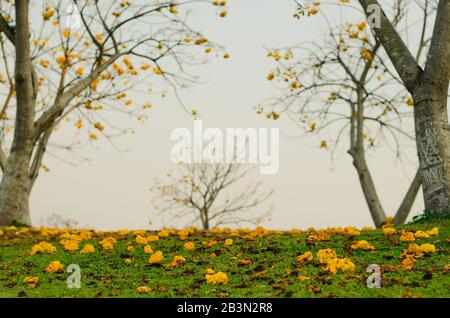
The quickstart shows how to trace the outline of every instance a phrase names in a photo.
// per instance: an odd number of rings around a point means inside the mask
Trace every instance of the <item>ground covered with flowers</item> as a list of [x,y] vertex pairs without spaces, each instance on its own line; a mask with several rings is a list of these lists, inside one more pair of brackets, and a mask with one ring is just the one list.
[[[388,225],[378,231],[370,228],[357,229],[352,227],[282,231],[273,231],[262,228],[251,229],[217,229],[206,232],[193,228],[180,230],[166,229],[156,232],[123,230],[107,232],[79,229],[62,229],[19,227],[0,227],[0,297],[251,297],[449,297],[450,283],[450,219],[396,227]],[[371,273],[366,271],[370,264],[377,264],[381,272],[381,288],[367,288],[367,281]],[[73,280],[72,263],[80,267],[80,288],[67,288],[67,277]]]

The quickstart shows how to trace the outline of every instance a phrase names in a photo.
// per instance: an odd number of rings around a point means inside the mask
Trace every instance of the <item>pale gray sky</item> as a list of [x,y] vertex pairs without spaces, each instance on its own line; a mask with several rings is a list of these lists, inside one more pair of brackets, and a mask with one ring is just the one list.
[[[256,176],[256,178],[276,191],[271,200],[274,209],[271,221],[261,225],[271,228],[319,227],[349,225],[364,226],[372,223],[356,174],[349,156],[344,155],[332,162],[328,153],[317,147],[317,140],[292,138],[287,137],[299,135],[300,131],[284,120],[273,122],[256,115],[253,107],[266,98],[275,95],[276,91],[266,79],[266,75],[274,65],[266,56],[265,47],[286,47],[302,41],[320,38],[327,29],[320,17],[316,17],[299,21],[292,18],[294,8],[292,0],[229,0],[228,17],[222,20],[203,9],[196,10],[191,18],[191,23],[213,40],[224,45],[231,56],[230,60],[214,59],[208,64],[197,68],[195,72],[203,78],[205,82],[180,92],[184,103],[199,110],[205,126],[222,128],[231,127],[280,127],[282,133],[280,141],[280,171],[274,175]],[[183,111],[170,92],[166,100],[153,96],[148,98],[154,106],[150,113],[150,119],[144,124],[137,124],[135,134],[126,136],[116,142],[128,152],[119,152],[105,142],[99,140],[97,149],[89,148],[83,149],[82,153],[93,160],[89,163],[83,163],[74,167],[50,157],[45,158],[45,164],[51,168],[49,173],[42,172],[34,188],[31,199],[32,219],[35,224],[39,224],[40,219],[55,213],[77,221],[82,225],[100,229],[137,228],[149,228],[148,221],[153,220],[153,227],[184,225],[174,220],[155,217],[151,206],[152,194],[149,190],[155,178],[163,177],[165,172],[173,166],[170,160],[170,149],[174,143],[169,139],[173,128],[182,127],[193,129],[193,119]],[[368,159],[383,205],[389,216],[394,214],[415,172],[414,164],[402,166],[388,150],[378,150],[368,154]],[[423,209],[421,191],[413,208],[414,214]],[[348,19],[361,20],[355,12],[348,15]],[[336,12],[330,14],[337,19],[341,16]],[[416,162],[413,154],[411,161]]]

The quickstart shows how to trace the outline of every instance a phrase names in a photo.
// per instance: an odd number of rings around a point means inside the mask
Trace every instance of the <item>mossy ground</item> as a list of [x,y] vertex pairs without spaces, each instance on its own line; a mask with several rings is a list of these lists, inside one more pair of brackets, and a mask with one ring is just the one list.
[[[149,255],[144,254],[142,245],[136,244],[133,232],[125,236],[115,233],[95,233],[92,238],[80,244],[80,249],[86,244],[94,244],[95,252],[81,255],[79,251],[66,252],[59,242],[59,235],[42,238],[37,230],[22,231],[2,229],[4,233],[0,237],[0,297],[181,297],[185,298],[200,297],[449,297],[450,285],[450,235],[450,219],[400,226],[395,234],[387,237],[381,230],[363,231],[356,238],[338,234],[330,234],[327,241],[308,241],[308,233],[293,234],[288,232],[270,234],[252,239],[233,237],[233,244],[225,248],[223,243],[230,235],[201,232],[191,235],[184,241],[175,234],[149,243],[154,251],[161,250],[166,258],[161,264],[148,264]],[[353,272],[339,272],[334,275],[324,272],[324,266],[317,261],[316,254],[319,249],[332,248],[339,257],[347,257],[356,265]],[[401,262],[400,253],[412,243],[433,243],[436,247],[436,252],[418,259],[411,270],[400,269]],[[59,260],[63,265],[78,264],[81,269],[81,289],[67,289],[66,280],[70,273],[46,273],[44,269],[53,260]],[[410,242],[399,241],[400,232],[404,230],[429,230],[435,226],[439,227],[439,235]],[[368,264],[379,264],[382,269],[382,288],[371,288],[365,286],[368,275],[366,271]],[[225,285],[210,285],[205,282],[205,271],[209,268],[226,273],[230,281]],[[31,246],[43,241],[48,241],[58,248],[56,252],[30,255]],[[375,247],[374,251],[353,250],[349,247],[356,240],[366,240]],[[112,251],[104,251],[98,242],[106,236],[114,236],[117,241]],[[300,265],[296,264],[296,257],[310,250],[314,256],[314,261]],[[185,262],[176,267],[164,267],[177,254],[187,258]],[[26,277],[39,277],[39,282],[32,288],[22,280]],[[203,247],[201,242],[215,239],[219,242],[214,247]],[[140,285],[152,288],[151,292],[142,295],[136,290]],[[191,252],[182,246],[188,241],[193,241],[197,247]],[[127,251],[127,242],[133,242],[135,252]],[[307,276],[309,280],[299,281],[298,276]],[[126,258],[133,260],[129,266],[123,262]],[[246,265],[239,263],[243,259],[252,261]]]

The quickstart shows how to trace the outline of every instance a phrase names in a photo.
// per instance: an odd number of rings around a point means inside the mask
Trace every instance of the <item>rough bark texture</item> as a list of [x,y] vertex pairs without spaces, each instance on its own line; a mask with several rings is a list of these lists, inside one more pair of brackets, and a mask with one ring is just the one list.
[[31,189],[31,181],[29,173],[29,166],[32,154],[35,136],[34,122],[35,108],[35,90],[33,84],[33,74],[30,56],[28,9],[28,0],[23,0],[15,2],[16,21],[15,38],[14,40],[16,49],[15,72],[15,78],[17,109],[13,142],[10,154],[5,166],[1,183],[0,184],[0,225],[6,225],[15,220],[29,224],[30,222],[28,199]]
[[31,189],[31,179],[29,178],[28,169],[29,159],[31,154],[24,150],[16,150],[10,155],[7,167],[3,174],[3,175],[0,185],[0,225],[9,225],[13,221],[18,221],[22,223],[30,224],[29,204],[29,197]]
[[[450,130],[447,112],[447,97],[449,84],[450,62],[450,0],[440,0],[437,12],[436,20],[426,64],[425,70],[421,69],[395,29],[383,12],[381,18],[381,27],[373,29],[380,40],[402,80],[405,86],[414,98],[415,107],[414,111],[416,139],[425,206],[428,211],[443,214],[450,212]],[[366,13],[368,5],[379,5],[377,0],[359,0]]]

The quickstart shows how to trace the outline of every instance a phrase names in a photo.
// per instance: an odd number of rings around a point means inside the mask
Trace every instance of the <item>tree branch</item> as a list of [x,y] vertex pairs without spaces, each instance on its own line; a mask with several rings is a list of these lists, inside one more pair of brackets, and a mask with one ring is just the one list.
[[359,0],[359,1],[367,16],[369,16],[368,8],[371,4],[379,7],[381,12],[380,20],[381,24],[379,28],[373,26],[373,29],[376,35],[380,40],[394,66],[408,91],[412,92],[415,88],[422,71],[415,58],[411,53],[397,31],[395,29],[393,25],[385,14],[377,0]]

